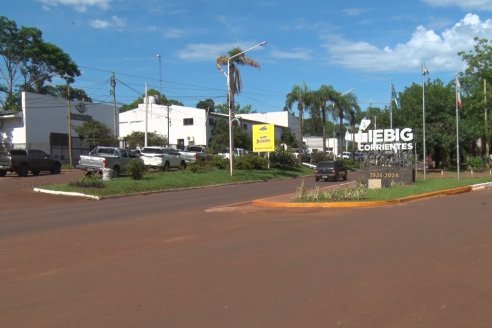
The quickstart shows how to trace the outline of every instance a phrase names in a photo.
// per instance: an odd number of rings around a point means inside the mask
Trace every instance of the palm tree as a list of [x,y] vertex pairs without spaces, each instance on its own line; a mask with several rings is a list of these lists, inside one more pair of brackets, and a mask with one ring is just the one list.
[[[225,66],[229,63],[228,71],[229,73],[228,79],[229,78],[230,93],[227,100],[230,107],[233,111],[235,102],[234,98],[235,95],[240,93],[242,88],[242,84],[240,71],[237,65],[244,65],[256,68],[260,68],[260,64],[251,58],[247,57],[243,54],[237,56],[236,55],[244,51],[238,47],[236,47],[229,51],[228,55],[223,55],[219,56],[216,60],[217,65],[221,66]],[[234,56],[236,56],[230,60],[228,59]]]
[[[339,120],[340,142],[340,148],[343,143],[343,122],[345,115],[352,119],[350,121],[353,129],[355,125],[355,118],[357,114],[361,110],[357,102],[357,98],[354,94],[350,93],[344,94],[338,94],[335,98],[335,106],[337,110],[333,112],[334,116],[338,116]],[[341,147],[337,152],[341,153]]]
[[[292,88],[291,92],[286,96],[286,105],[291,111],[293,104],[297,102],[297,109],[299,113],[300,121],[300,145],[299,149],[300,149],[299,153],[303,152],[303,114],[304,108],[308,106],[310,102],[310,93],[307,86],[304,82],[302,86],[296,85]],[[299,156],[299,163],[302,164],[302,156]]]
[[332,86],[322,85],[317,92],[318,96],[320,100],[321,107],[322,127],[323,153],[326,153],[326,120],[327,106],[327,102],[330,101],[334,102],[337,98],[338,92],[334,90]]

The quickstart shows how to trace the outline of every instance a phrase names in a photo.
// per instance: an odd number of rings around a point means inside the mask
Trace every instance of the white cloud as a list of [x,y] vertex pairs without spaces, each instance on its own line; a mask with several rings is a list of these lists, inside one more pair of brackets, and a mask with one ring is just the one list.
[[465,10],[479,10],[492,11],[492,0],[421,0],[426,4],[437,7],[446,7],[453,6],[461,8]]
[[294,48],[292,49],[287,51],[273,50],[271,53],[271,57],[275,59],[281,59],[306,60],[311,60],[313,57],[310,51],[305,49],[299,48]]
[[[228,54],[231,49],[238,47],[242,49],[247,49],[256,43],[254,42],[241,42],[239,43],[215,44],[206,44],[202,43],[196,44],[191,44],[187,46],[183,49],[178,52],[178,58],[189,61],[215,61],[217,57]],[[258,50],[262,48],[260,47],[251,51],[253,52]]]
[[101,9],[109,9],[111,0],[37,0],[43,4],[43,8],[50,10],[53,6],[54,7],[61,5],[72,7],[77,11],[82,12],[86,12],[89,7],[97,7]]
[[164,32],[164,37],[168,39],[177,39],[182,37],[185,33],[186,32],[180,29],[169,29]]
[[90,26],[97,29],[103,29],[110,28],[121,29],[125,27],[126,25],[126,19],[115,16],[112,16],[111,20],[93,20],[90,22]]
[[327,51],[329,63],[339,65],[348,68],[371,72],[402,72],[414,70],[420,67],[421,61],[425,59],[430,70],[437,71],[458,71],[463,69],[463,64],[458,52],[473,49],[474,43],[473,38],[477,36],[481,38],[492,39],[492,20],[481,21],[478,15],[467,14],[462,20],[449,29],[444,30],[440,35],[433,30],[419,25],[406,43],[400,43],[393,47],[388,46],[381,48],[367,42],[354,42],[340,38],[326,37],[326,42],[323,46]]

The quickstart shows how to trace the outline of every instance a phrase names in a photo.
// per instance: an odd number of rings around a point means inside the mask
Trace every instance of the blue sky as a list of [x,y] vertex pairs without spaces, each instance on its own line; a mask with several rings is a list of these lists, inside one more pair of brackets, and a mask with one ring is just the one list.
[[[82,75],[77,80],[75,86],[86,90],[95,101],[111,102],[110,83],[111,72],[115,72],[117,80],[116,95],[118,103],[130,103],[144,93],[144,85],[159,90],[162,75],[162,91],[169,98],[176,99],[188,106],[195,106],[198,101],[211,98],[217,103],[225,103],[226,79],[216,68],[215,59],[235,47],[245,49],[267,40],[267,45],[252,50],[246,54],[261,64],[261,69],[242,67],[243,91],[235,100],[242,106],[250,104],[258,112],[283,110],[286,96],[294,85],[305,83],[313,91],[323,84],[330,85],[342,93],[353,88],[363,110],[370,105],[383,107],[390,102],[390,80],[399,92],[412,83],[422,83],[421,66],[424,60],[433,80],[438,78],[446,83],[454,79],[455,74],[465,67],[456,52],[473,49],[473,36],[492,39],[492,0],[336,1],[251,0],[247,1],[211,0],[18,0],[4,1],[1,14],[23,26],[36,27],[42,31],[44,40],[55,44],[68,53],[81,69]],[[157,59],[156,54],[161,54],[161,62]]]

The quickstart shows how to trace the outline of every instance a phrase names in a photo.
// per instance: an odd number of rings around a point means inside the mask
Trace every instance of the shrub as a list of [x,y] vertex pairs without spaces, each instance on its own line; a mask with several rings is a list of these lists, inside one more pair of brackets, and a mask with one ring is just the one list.
[[298,167],[299,165],[297,158],[295,157],[293,153],[288,150],[286,151],[281,147],[277,147],[275,151],[274,152],[270,154],[270,158],[271,166],[276,167]]
[[265,158],[257,155],[251,154],[247,154],[247,155],[236,157],[234,162],[237,169],[250,170],[255,170],[266,169],[268,165],[268,159]]
[[127,170],[129,174],[134,180],[138,180],[142,179],[145,173],[145,167],[142,161],[138,159],[132,159],[128,162],[127,166]]
[[481,158],[479,157],[470,157],[468,160],[468,167],[471,169],[477,170],[478,169],[482,169],[484,166],[484,164]]
[[219,169],[225,169],[229,167],[229,159],[223,158],[223,157],[218,155],[214,155],[212,158],[212,166]]
[[356,186],[348,188],[339,188],[323,192],[318,185],[313,192],[306,192],[303,181],[301,185],[296,189],[296,201],[303,202],[326,202],[349,201],[357,201],[364,200],[368,198],[368,188],[362,184],[357,184]]
[[83,188],[104,188],[105,186],[104,181],[101,179],[100,175],[94,174],[89,174],[91,175],[87,175],[80,179],[74,182],[70,182],[69,185],[71,186]]
[[202,172],[200,171],[205,171],[211,167],[211,165],[210,161],[202,161],[200,160],[189,164],[188,167],[193,173]]

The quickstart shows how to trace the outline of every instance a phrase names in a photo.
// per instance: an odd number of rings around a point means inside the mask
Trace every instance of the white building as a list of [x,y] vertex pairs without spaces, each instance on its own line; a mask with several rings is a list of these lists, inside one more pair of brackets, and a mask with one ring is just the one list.
[[[63,161],[68,161],[68,121],[68,103],[66,99],[45,95],[22,92],[22,110],[18,112],[0,112],[0,144],[8,148],[25,148],[40,149]],[[81,140],[73,128],[91,119],[97,120],[113,130],[114,122],[114,107],[110,105],[76,101],[70,101],[71,114],[72,156],[75,160],[83,152],[89,151],[82,147]]]
[[[139,104],[138,108],[133,109],[119,114],[119,122],[120,140],[133,132],[154,132],[163,136],[168,137],[169,144],[181,149],[186,146],[193,145],[208,145],[212,132],[217,120],[221,119],[228,120],[228,115],[210,112],[210,113],[203,109],[174,105],[168,106],[156,104],[153,97],[149,97],[149,102],[146,104]],[[299,119],[287,112],[276,112],[274,113],[248,114],[241,114],[236,116],[240,119],[241,129],[246,132],[252,134],[252,125],[257,124],[273,124],[276,126],[275,131],[275,137],[278,141],[286,128],[290,128],[294,133],[300,129]]]

